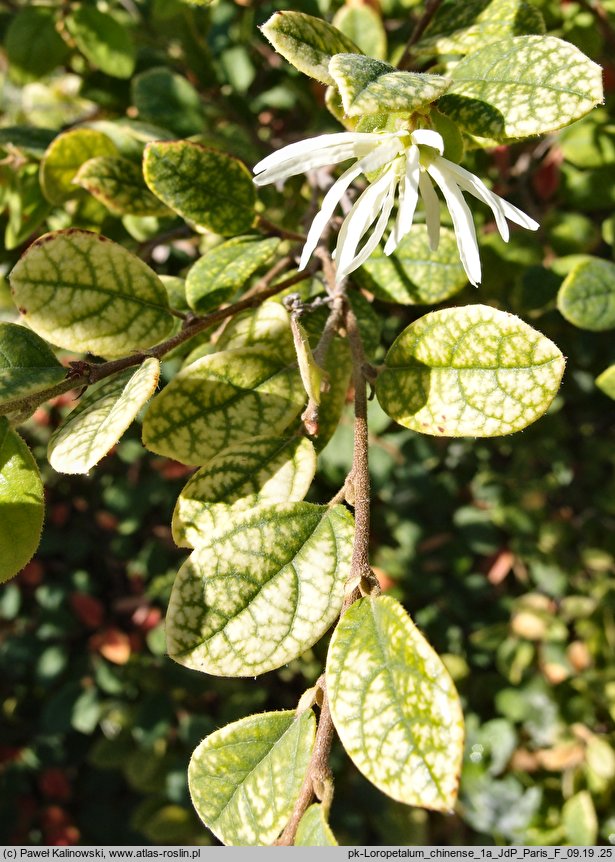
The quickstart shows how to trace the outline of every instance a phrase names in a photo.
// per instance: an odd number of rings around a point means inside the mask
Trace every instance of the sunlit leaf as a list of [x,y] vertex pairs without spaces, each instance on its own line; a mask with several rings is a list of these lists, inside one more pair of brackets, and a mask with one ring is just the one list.
[[490,43],[510,37],[544,32],[544,23],[540,11],[533,5],[525,0],[466,0],[462,3],[452,0],[447,0],[439,8],[420,41],[415,47],[415,52],[421,54],[460,55],[478,50]]
[[394,253],[386,257],[380,246],[355,274],[361,285],[366,288],[381,300],[408,305],[438,303],[458,293],[467,283],[467,278],[460,260],[454,232],[447,228],[441,227],[438,250],[434,252],[430,249],[426,226],[418,224],[414,226],[411,231],[401,242]]
[[361,53],[360,49],[346,36],[333,26],[319,18],[297,11],[284,11],[275,13],[261,28],[262,32],[280,54],[300,71],[321,82],[332,85],[334,81],[329,72],[329,62],[334,55],[340,53]]
[[307,770],[313,746],[316,724],[313,712],[309,710],[296,717],[293,711],[272,712],[249,716],[224,727],[205,738],[193,753],[188,770],[189,789],[195,809],[206,826],[226,845],[270,845],[282,830],[291,814]]
[[67,349],[109,356],[123,355],[132,349],[145,348],[163,339],[172,330],[173,318],[169,312],[166,291],[156,274],[143,262],[124,248],[100,235],[75,229],[46,234],[32,243],[11,272],[10,281],[15,301],[28,324],[34,331],[51,342]]
[[150,450],[189,464],[202,465],[227,447],[266,433],[278,436],[299,413],[305,401],[297,368],[289,366],[268,350],[256,347],[216,353],[199,359],[186,366],[152,402],[143,421],[143,442]]
[[381,596],[375,599],[365,598],[352,605],[342,618],[333,635],[328,654],[326,676],[332,717],[343,746],[361,772],[385,794],[407,804],[450,812],[456,798],[463,752],[463,717],[457,692],[442,662],[398,602],[391,597]]
[[377,398],[387,414],[400,424],[419,432],[439,436],[462,436],[485,437],[507,434],[522,429],[544,414],[556,394],[566,362],[555,344],[513,315],[480,305],[434,311],[413,323],[398,337],[387,354],[385,366],[377,381]]
[[77,173],[83,164],[94,157],[110,157],[117,156],[117,148],[110,138],[101,132],[87,128],[71,129],[57,136],[47,148],[40,165],[40,182],[45,196],[51,203],[58,204],[80,193],[79,186],[74,183]]
[[128,159],[110,156],[103,156],[90,159],[81,166],[73,181],[77,185],[82,187],[104,204],[111,213],[119,216],[129,214],[136,216],[170,215],[166,206],[147,189],[139,166]]
[[223,676],[253,676],[280,667],[303,653],[319,640],[339,614],[352,551],[353,519],[343,506],[328,507],[299,502],[260,507],[255,510],[216,512],[217,522],[205,542],[205,536],[177,574],[170,600],[166,624],[168,654],[176,661],[195,670]]
[[42,482],[35,460],[23,440],[11,429],[5,417],[0,417],[0,582],[5,581],[17,574],[31,558],[39,543],[44,514],[44,502]]
[[587,58],[578,48],[555,37],[535,35],[515,37],[492,43],[468,55],[451,71],[451,87],[438,105],[467,131],[475,135],[501,140],[520,138],[554,131],[582,117],[603,99],[602,72],[599,66]]
[[597,377],[595,382],[599,389],[611,398],[615,400],[615,364],[610,366]]
[[326,819],[322,805],[317,803],[310,806],[306,811],[300,821],[295,838],[294,846],[337,846],[338,844]]
[[189,270],[186,279],[186,294],[190,307],[200,313],[205,313],[216,308],[239,290],[247,287],[250,277],[259,269],[271,260],[281,241],[276,238],[263,239],[259,236],[248,236],[231,239],[215,247],[200,258]]
[[344,110],[348,116],[354,117],[386,111],[397,112],[418,110],[433,102],[447,90],[450,82],[446,78],[436,75],[400,71],[387,63],[357,54],[341,53],[333,57],[329,64],[329,72],[340,93]]
[[51,438],[48,447],[48,457],[51,464],[58,472],[73,474],[86,473],[114,446],[156,389],[160,371],[158,359],[148,357],[136,372],[132,369],[105,380],[87,392]]
[[316,467],[316,458],[312,442],[300,437],[280,438],[266,436],[251,439],[224,450],[193,475],[181,492],[174,511],[172,524],[174,539],[177,545],[196,547],[204,538],[206,542],[218,522],[229,514],[229,505],[235,512],[262,505],[302,500],[309,489]]
[[225,153],[209,149],[190,141],[153,142],[145,148],[143,169],[146,182],[153,193],[169,207],[187,220],[224,236],[236,235],[249,229],[254,219],[255,188],[249,171],[241,161]]

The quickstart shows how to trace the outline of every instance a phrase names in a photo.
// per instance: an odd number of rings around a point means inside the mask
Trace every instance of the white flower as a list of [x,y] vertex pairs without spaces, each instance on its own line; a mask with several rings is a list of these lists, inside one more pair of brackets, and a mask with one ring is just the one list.
[[[501,237],[507,242],[509,235],[507,219],[533,231],[540,226],[522,211],[489,190],[480,179],[465,169],[443,157],[444,143],[441,135],[433,130],[422,129],[411,132],[405,130],[388,133],[343,133],[324,135],[290,145],[260,161],[254,168],[256,185],[261,185],[284,180],[293,175],[352,159],[356,160],[330,187],[310,228],[300,261],[300,270],[305,267],[334,211],[351,183],[361,174],[377,176],[359,196],[342,224],[335,252],[338,280],[343,279],[367,260],[383,237],[397,198],[397,216],[384,248],[385,254],[390,255],[411,229],[418,198],[422,198],[430,246],[435,251],[438,246],[440,227],[440,207],[434,184],[439,187],[451,215],[462,264],[470,282],[476,286],[482,278],[477,238],[471,214],[462,192],[468,192],[491,207]],[[373,226],[371,233],[359,251],[359,244]]]

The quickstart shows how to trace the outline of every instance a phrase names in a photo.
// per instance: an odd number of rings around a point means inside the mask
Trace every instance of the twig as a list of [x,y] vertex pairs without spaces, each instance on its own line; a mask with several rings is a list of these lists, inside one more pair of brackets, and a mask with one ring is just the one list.
[[441,4],[443,0],[426,0],[425,9],[422,16],[417,22],[413,31],[407,43],[397,67],[401,70],[409,68],[412,64],[413,56],[413,47],[418,42],[426,28],[431,21]]
[[180,345],[225,319],[233,316],[244,310],[256,307],[270,297],[299,282],[306,278],[306,271],[292,275],[284,280],[268,286],[257,294],[253,295],[225,308],[220,309],[202,317],[189,317],[184,320],[183,328],[177,333],[166,340],[152,347],[118,359],[97,364],[81,363],[76,374],[74,368],[65,380],[54,386],[25,397],[0,405],[0,415],[11,413],[20,408],[31,406],[33,410],[40,404],[52,397],[80,387],[87,386],[141,363],[150,357],[161,358]]
[[307,238],[304,234],[289,230],[270,221],[266,218],[259,215],[257,219],[256,226],[264,232],[270,235],[277,236],[295,241],[304,243]]
[[[373,578],[369,562],[370,488],[368,453],[367,382],[363,372],[366,362],[365,355],[356,317],[350,308],[345,309],[346,328],[352,357],[354,391],[354,448],[352,468],[346,483],[352,482],[354,497],[355,519],[355,532],[351,565],[350,582],[371,582]],[[326,691],[325,681],[323,676],[319,684],[323,696],[314,749],[300,793],[288,823],[276,844],[286,846],[293,845],[300,820],[315,796],[328,802],[332,794],[332,776],[329,765],[329,757],[334,735],[334,729]],[[340,618],[361,595],[361,589],[357,586],[343,601]]]
[[137,250],[137,254],[142,260],[147,261],[150,259],[155,248],[161,245],[180,239],[188,238],[194,234],[192,230],[187,224],[183,224],[174,227],[140,244]]

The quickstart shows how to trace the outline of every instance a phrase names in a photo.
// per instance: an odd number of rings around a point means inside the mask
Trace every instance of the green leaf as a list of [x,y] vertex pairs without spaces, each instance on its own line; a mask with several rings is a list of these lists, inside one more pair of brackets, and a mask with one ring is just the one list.
[[585,56],[578,48],[555,37],[535,35],[514,37],[490,44],[464,58],[451,72],[452,83],[448,92],[439,102],[439,107],[469,133],[498,140],[521,138],[554,131],[582,117],[603,100],[601,68]]
[[423,37],[415,47],[415,51],[420,54],[459,55],[467,54],[484,47],[488,44],[510,37],[539,33],[544,33],[544,23],[541,13],[530,3],[523,0],[465,0],[464,4],[453,0],[447,0],[440,7],[432,20]]
[[609,397],[615,400],[615,364],[610,366],[597,377],[595,382],[599,389],[600,389]]
[[0,582],[4,582],[19,572],[28,562],[38,546],[44,517],[44,502],[42,482],[35,460],[24,442],[15,432],[11,430],[5,417],[0,417]]
[[261,28],[263,33],[277,51],[281,55],[301,72],[323,83],[331,85],[335,83],[329,72],[329,62],[336,53],[361,53],[360,49],[346,36],[333,26],[318,18],[300,12],[284,11],[275,13]]
[[355,117],[382,112],[402,112],[419,110],[440,97],[448,88],[451,81],[438,75],[433,75],[400,71],[387,63],[357,54],[341,53],[333,57],[329,64],[329,72],[340,93],[343,107],[347,116]]
[[125,158],[112,156],[101,156],[87,160],[81,167],[72,181],[86,190],[105,205],[108,210],[115,215],[156,216],[170,215],[168,209],[146,188],[141,169],[137,164]]
[[10,279],[14,298],[28,325],[37,333],[51,342],[70,350],[88,352],[104,356],[123,356],[132,349],[144,349],[162,340],[172,329],[174,320],[168,310],[168,300],[164,286],[148,266],[121,246],[100,235],[75,229],[69,229],[44,235],[32,243],[11,272]]
[[276,238],[264,239],[254,236],[233,238],[217,246],[200,258],[190,269],[186,278],[186,294],[190,307],[201,314],[215,309],[238,291],[246,287],[251,276],[259,269],[271,260],[281,241]]
[[60,204],[70,197],[74,197],[80,193],[79,187],[73,182],[82,165],[90,159],[101,156],[117,156],[117,148],[106,134],[87,128],[78,128],[63,133],[57,136],[48,147],[40,164],[40,183],[46,198],[52,203]]
[[69,32],[74,39],[79,49],[90,63],[108,75],[119,78],[130,78],[134,70],[136,59],[136,52],[128,29],[110,14],[101,11],[95,7],[83,4],[77,7],[66,19],[66,25]]
[[244,845],[255,846],[272,844],[290,817],[308,768],[315,737],[315,717],[310,709],[296,718],[293,711],[272,712],[249,716],[224,727],[204,739],[193,753],[188,772],[190,794],[199,817],[221,842],[228,846]]
[[309,440],[300,437],[280,438],[267,436],[253,438],[222,451],[192,476],[181,492],[176,504],[172,520],[173,538],[178,546],[196,547],[207,539],[219,520],[230,515],[231,511],[241,511],[268,504],[301,501],[308,491],[316,470],[316,457],[313,445]]
[[48,345],[34,333],[25,327],[11,323],[0,322],[0,405],[31,395],[61,381],[66,375],[66,369],[61,365]]
[[451,811],[456,798],[463,751],[463,717],[460,702],[452,681],[442,662],[398,602],[391,597],[381,596],[375,599],[365,598],[352,605],[340,620],[331,640],[326,668],[327,688],[333,721],[343,746],[359,770],[382,792],[403,803],[441,811]]
[[569,844],[576,846],[592,846],[596,844],[598,831],[598,824],[595,810],[591,795],[588,791],[582,791],[567,800],[564,804],[562,811],[563,824]]
[[385,368],[377,380],[377,398],[387,414],[400,424],[418,432],[439,436],[489,437],[512,433],[529,425],[545,412],[557,392],[566,361],[554,343],[513,315],[480,305],[439,310],[428,314],[411,324],[396,340],[385,358]]
[[355,274],[361,286],[373,293],[378,299],[405,305],[432,304],[444,301],[457,293],[466,285],[468,280],[460,260],[454,231],[441,227],[439,247],[435,253],[430,250],[426,226],[417,223],[402,241],[395,252],[386,257],[380,246]]
[[249,229],[254,219],[255,190],[250,173],[241,161],[224,153],[209,149],[189,141],[152,142],[146,146],[144,157],[144,174],[147,185],[158,198],[185,219],[224,236],[239,234]]
[[381,15],[368,5],[349,6],[347,5],[340,8],[333,18],[333,25],[356,44],[365,55],[379,59],[385,59],[387,55],[387,36],[383,24]]
[[51,437],[48,448],[48,457],[51,465],[56,471],[71,474],[85,474],[115,445],[136,416],[138,412],[156,390],[161,366],[156,358],[147,358],[135,373],[132,369],[105,380],[89,390],[80,400],[77,406]]
[[280,667],[303,653],[321,638],[339,614],[343,598],[344,584],[349,575],[354,527],[353,519],[343,506],[328,507],[299,502],[273,505],[242,512],[222,513],[206,544],[200,544],[179,571],[172,590],[166,622],[167,648],[170,657],[186,667],[221,676],[253,676]]
[[256,309],[243,312],[233,318],[223,331],[217,342],[217,348],[227,350],[245,347],[259,346],[266,347],[288,363],[294,362],[294,348],[288,312],[280,303],[273,301],[267,301]]
[[305,812],[299,824],[294,842],[294,846],[339,846],[326,819],[322,804],[314,803]]
[[196,89],[182,76],[165,67],[155,67],[138,74],[131,83],[132,99],[141,120],[158,125],[164,129],[170,129],[179,137],[187,137],[203,130],[204,122],[204,113],[201,98]]
[[278,435],[289,425],[304,405],[305,398],[296,367],[289,367],[268,350],[256,347],[222,352],[203,357],[186,366],[152,402],[145,416],[143,427],[143,443],[150,450],[188,464],[201,465],[228,447],[264,433]]
[[57,31],[55,25],[55,15],[52,9],[41,6],[27,6],[13,13],[8,26],[4,42],[8,61],[10,78],[19,83],[34,81],[46,75],[64,62],[68,52],[68,48]]
[[585,258],[574,267],[564,281],[559,291],[557,301],[558,309],[567,321],[580,328],[592,331],[605,331],[615,327],[615,263],[597,258]]

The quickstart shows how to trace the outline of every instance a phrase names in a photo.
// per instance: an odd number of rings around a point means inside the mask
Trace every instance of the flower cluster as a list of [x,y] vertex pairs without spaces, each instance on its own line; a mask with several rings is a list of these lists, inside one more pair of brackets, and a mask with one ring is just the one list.
[[[420,129],[413,132],[404,130],[388,133],[343,133],[324,135],[290,145],[260,161],[254,168],[256,185],[261,185],[281,181],[302,172],[355,159],[329,189],[310,228],[300,261],[300,270],[306,266],[336,208],[352,182],[362,174],[372,180],[356,200],[342,224],[335,252],[338,280],[342,280],[366,261],[384,236],[396,201],[397,214],[384,248],[385,254],[390,255],[411,229],[418,200],[422,199],[430,245],[434,252],[438,247],[440,227],[440,206],[434,183],[440,190],[452,218],[462,264],[470,282],[475,286],[481,281],[481,267],[477,240],[472,215],[462,193],[468,192],[491,207],[501,237],[507,242],[509,235],[507,219],[530,230],[538,229],[538,224],[522,211],[489,190],[481,180],[469,171],[443,157],[444,143],[441,135],[434,130]],[[360,249],[360,243],[370,233]]]

